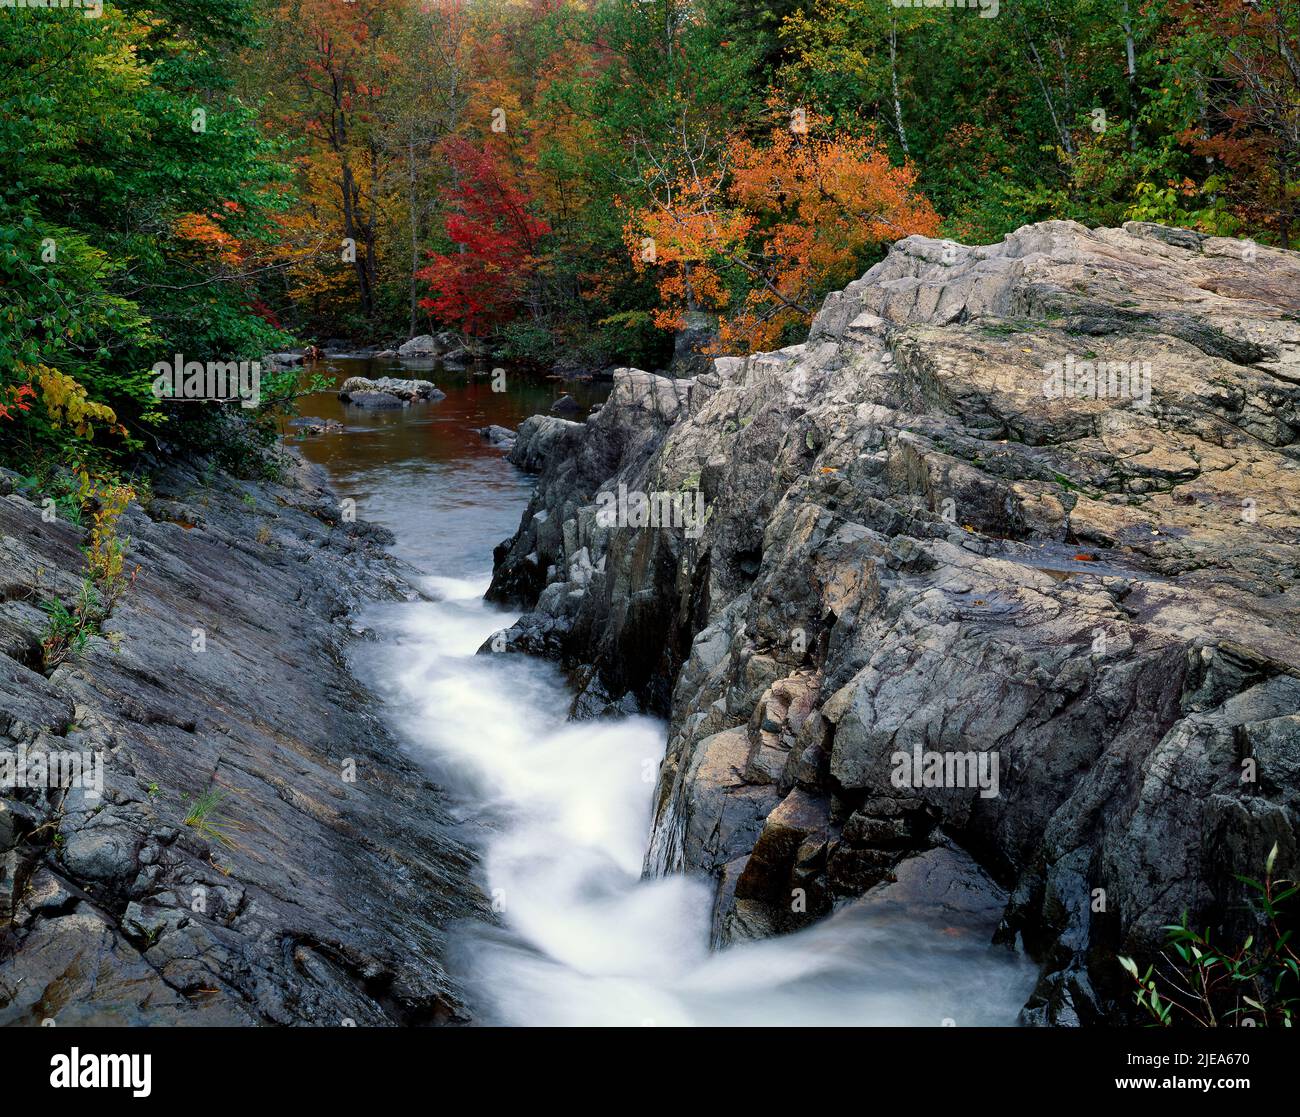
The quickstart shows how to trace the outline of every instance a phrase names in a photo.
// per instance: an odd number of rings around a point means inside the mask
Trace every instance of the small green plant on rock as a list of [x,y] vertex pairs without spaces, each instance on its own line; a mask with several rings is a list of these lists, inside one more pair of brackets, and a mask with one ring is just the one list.
[[[45,600],[40,606],[49,618],[42,640],[43,665],[47,672],[83,651],[92,636],[98,634],[117,600],[134,579],[135,571],[126,569],[125,556],[130,541],[118,533],[118,522],[135,494],[132,488],[117,481],[92,478],[87,471],[77,473],[76,505],[79,515],[88,511],[91,516],[84,550],[86,570],[77,595],[70,606],[58,600]],[[106,633],[115,649],[120,638]]]
[[1238,876],[1252,894],[1252,906],[1260,920],[1261,935],[1250,935],[1232,950],[1213,943],[1211,932],[1193,930],[1185,910],[1179,924],[1165,926],[1168,940],[1158,959],[1142,972],[1130,956],[1117,959],[1136,984],[1135,1002],[1159,1026],[1189,1025],[1203,1027],[1236,1026],[1292,1026],[1300,1001],[1300,958],[1291,944],[1293,915],[1288,906],[1300,888],[1297,882],[1272,878],[1279,847],[1275,844],[1267,859],[1264,881]]
[[44,601],[39,605],[49,618],[41,643],[43,662],[46,670],[51,670],[83,651],[92,636],[98,634],[100,624],[107,614],[94,583],[90,578],[84,578],[71,609],[55,598]]
[[219,808],[228,793],[225,789],[213,786],[195,799],[184,821],[186,825],[232,849],[237,848],[237,844],[227,831],[233,829],[240,829],[240,825],[233,820],[219,817]]

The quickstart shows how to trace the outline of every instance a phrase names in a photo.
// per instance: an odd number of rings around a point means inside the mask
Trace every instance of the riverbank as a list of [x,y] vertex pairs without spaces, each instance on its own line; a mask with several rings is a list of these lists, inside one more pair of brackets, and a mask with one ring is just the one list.
[[111,632],[47,675],[42,670],[43,599],[71,600],[81,585],[83,531],[66,521],[42,522],[42,507],[14,491],[14,475],[0,477],[0,749],[28,756],[84,754],[102,765],[102,788],[5,788],[0,813],[0,1024],[415,1024],[465,1020],[462,991],[442,966],[448,926],[487,909],[471,879],[472,853],[453,836],[440,792],[401,749],[346,666],[347,650],[361,632],[350,620],[363,602],[417,597],[412,571],[385,550],[391,536],[358,516],[330,489],[324,471],[293,456],[282,483],[246,483],[195,463],[167,462],[157,471],[152,501],[128,509],[121,522],[133,581],[104,626]]
[[1300,254],[1261,249],[1245,258],[1240,243],[1136,222],[1114,230],[1047,221],[980,248],[909,237],[860,280],[827,298],[804,345],[722,360],[691,382],[624,370],[601,412],[583,423],[542,416],[522,424],[511,459],[540,476],[516,533],[499,546],[489,599],[526,610],[497,646],[558,659],[582,687],[574,712],[590,716],[642,710],[670,719],[646,872],[652,878],[691,874],[709,882],[715,943],[743,943],[815,927],[823,917],[906,895],[911,913],[947,914],[955,898],[998,913],[987,934],[1024,948],[1044,967],[1021,1021],[1064,1025],[1122,1021],[1132,1013],[1132,985],[1117,956],[1152,957],[1181,913],[1233,944],[1261,930],[1240,877],[1261,877],[1272,848],[1279,880],[1300,870],[1299,476],[1294,457],[1300,418]]

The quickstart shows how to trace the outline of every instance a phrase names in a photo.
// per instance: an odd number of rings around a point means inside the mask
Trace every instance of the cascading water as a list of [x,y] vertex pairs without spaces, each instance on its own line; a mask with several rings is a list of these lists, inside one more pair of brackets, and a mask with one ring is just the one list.
[[[710,951],[711,885],[688,875],[644,876],[655,774],[665,746],[663,724],[647,718],[569,722],[566,682],[554,666],[516,655],[475,655],[486,639],[514,618],[484,602],[492,545],[516,527],[530,484],[469,429],[486,421],[515,422],[519,416],[486,411],[487,395],[450,385],[447,399],[429,410],[345,434],[309,452],[329,465],[341,490],[357,499],[359,513],[396,531],[398,554],[426,572],[424,601],[376,606],[362,619],[375,638],[359,643],[355,659],[360,674],[380,696],[399,733],[451,796],[467,840],[481,851],[484,885],[499,912],[499,924],[456,927],[454,954],[480,1022],[519,1025],[704,1025],[1012,1024],[1034,981],[1034,970],[1024,960],[978,936],[897,910],[849,907],[797,935]],[[387,431],[386,450],[366,439]]]

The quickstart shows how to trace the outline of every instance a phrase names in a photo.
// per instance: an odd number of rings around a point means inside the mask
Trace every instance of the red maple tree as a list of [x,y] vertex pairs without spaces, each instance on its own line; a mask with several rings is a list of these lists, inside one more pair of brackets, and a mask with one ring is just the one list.
[[549,224],[529,213],[528,198],[501,154],[486,146],[481,149],[462,139],[452,139],[443,146],[457,186],[453,189],[444,229],[457,250],[449,253],[430,253],[430,264],[415,274],[428,281],[433,293],[419,303],[442,320],[459,326],[469,335],[482,335],[514,315],[526,292],[530,275],[536,270],[538,241],[551,231]]

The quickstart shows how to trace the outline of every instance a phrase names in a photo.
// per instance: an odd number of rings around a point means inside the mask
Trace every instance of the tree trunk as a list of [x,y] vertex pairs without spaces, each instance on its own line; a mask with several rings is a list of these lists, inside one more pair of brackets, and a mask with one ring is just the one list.
[[907,140],[907,136],[902,113],[897,68],[896,19],[891,17],[890,45],[891,81],[895,119],[900,145],[905,156],[910,154]]
[[410,221],[410,249],[411,255],[409,285],[409,314],[408,337],[414,337],[416,332],[418,302],[417,283],[415,276],[419,262],[418,244],[419,238],[419,222],[414,143],[413,138],[408,138],[408,202]]
[[371,255],[364,230],[359,227],[357,214],[359,194],[349,162],[344,156],[341,160],[344,228],[345,235],[353,244],[355,258],[352,262],[357,277],[362,314],[368,318],[372,316],[373,310],[368,261]]
[[1138,112],[1137,79],[1134,40],[1128,0],[1123,0],[1121,22],[1124,31],[1126,52],[1128,100],[1130,123],[1130,150],[1135,153],[1137,149]]

